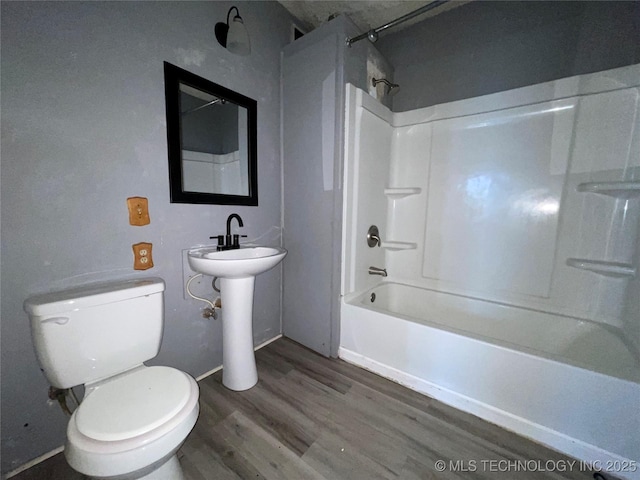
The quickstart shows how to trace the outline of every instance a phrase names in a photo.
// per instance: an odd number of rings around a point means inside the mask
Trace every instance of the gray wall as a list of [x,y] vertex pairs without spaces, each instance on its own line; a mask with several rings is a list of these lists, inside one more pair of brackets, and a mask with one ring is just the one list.
[[345,81],[367,90],[367,59],[371,60],[391,76],[392,70],[373,45],[363,41],[350,48],[346,47],[345,38],[359,33],[357,27],[346,16],[339,16],[286,47],[283,52],[282,84],[283,98],[283,201],[284,243],[289,252],[288,261],[284,264],[283,295],[283,331],[286,336],[326,356],[337,356],[339,344],[339,307],[341,271],[343,147],[345,106],[344,91]]
[[[2,2],[2,157],[1,186],[2,276],[1,293],[2,473],[64,444],[66,419],[58,407],[47,402],[47,382],[39,370],[32,347],[29,324],[21,303],[31,294],[88,282],[131,276],[161,276],[166,282],[164,335],[160,355],[151,363],[171,365],[197,376],[221,364],[221,322],[201,318],[201,302],[183,299],[183,263],[181,250],[200,243],[210,243],[209,236],[224,232],[226,216],[235,211],[243,217],[248,238],[263,236],[261,242],[280,244],[281,186],[280,151],[280,50],[290,40],[291,16],[276,2],[241,2],[240,12],[250,33],[253,51],[250,57],[236,57],[218,45],[213,34],[215,22],[224,21],[231,2]],[[258,141],[259,207],[240,207],[169,204],[163,65],[165,60],[258,101]],[[256,344],[280,333],[281,270],[276,269],[257,278],[254,327]],[[126,197],[144,196],[149,198],[151,225],[143,227],[129,226]],[[143,241],[153,242],[154,269],[134,273],[131,244]]]
[[497,1],[476,1],[428,19],[399,32],[382,35],[376,46],[395,67],[394,81],[400,84],[401,90],[393,99],[393,111],[402,111],[506,90],[575,75],[610,69],[640,62],[640,2],[594,1],[581,2]]

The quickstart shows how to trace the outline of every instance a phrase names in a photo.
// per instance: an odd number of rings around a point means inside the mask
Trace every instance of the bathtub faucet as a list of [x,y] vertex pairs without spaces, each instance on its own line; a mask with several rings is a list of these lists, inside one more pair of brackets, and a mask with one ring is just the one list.
[[370,266],[367,272],[371,275],[380,275],[384,277],[387,277],[387,273],[386,269],[373,266]]

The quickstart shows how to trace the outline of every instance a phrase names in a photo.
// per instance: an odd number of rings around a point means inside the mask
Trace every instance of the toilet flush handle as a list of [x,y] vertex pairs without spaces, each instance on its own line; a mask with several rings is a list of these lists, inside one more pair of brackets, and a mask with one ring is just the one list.
[[42,323],[55,323],[61,325],[67,324],[69,322],[69,318],[67,317],[53,317],[42,320]]

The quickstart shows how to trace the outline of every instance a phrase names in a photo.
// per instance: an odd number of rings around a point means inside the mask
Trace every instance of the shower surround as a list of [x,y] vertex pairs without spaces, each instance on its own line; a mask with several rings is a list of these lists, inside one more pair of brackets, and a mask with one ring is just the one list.
[[[640,64],[395,114],[362,91],[347,85],[347,101],[340,357],[562,451],[626,478],[640,478],[640,415],[640,321],[638,268],[640,219]],[[372,224],[380,229],[381,246],[368,247],[365,235]],[[387,269],[388,277],[368,275],[370,265]]]

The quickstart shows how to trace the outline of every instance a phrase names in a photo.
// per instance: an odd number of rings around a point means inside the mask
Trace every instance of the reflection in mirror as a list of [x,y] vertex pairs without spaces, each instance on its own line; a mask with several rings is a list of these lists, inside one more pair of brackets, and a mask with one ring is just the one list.
[[255,147],[256,131],[255,125],[256,103],[257,102],[165,62],[165,85],[167,101],[167,126],[169,145],[171,202],[249,205],[257,205],[257,180]]
[[182,138],[183,190],[189,192],[216,193],[247,196],[249,192],[248,182],[247,119],[247,109],[229,102],[225,99],[207,93],[181,83],[180,87]]

